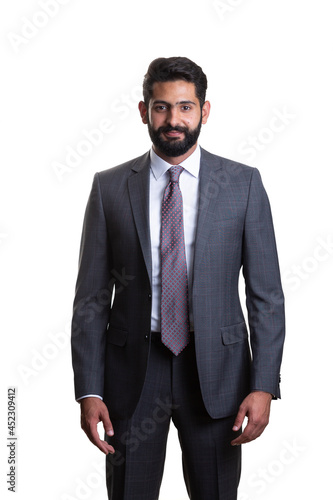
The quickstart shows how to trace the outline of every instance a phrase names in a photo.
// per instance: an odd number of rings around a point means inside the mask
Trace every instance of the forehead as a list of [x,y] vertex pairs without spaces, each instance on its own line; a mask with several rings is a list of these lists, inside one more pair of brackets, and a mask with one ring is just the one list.
[[195,86],[194,83],[189,82],[181,80],[175,80],[177,81],[158,82],[154,82],[152,90],[152,97],[151,102],[161,100],[172,104],[181,101],[187,101],[200,102],[196,96]]

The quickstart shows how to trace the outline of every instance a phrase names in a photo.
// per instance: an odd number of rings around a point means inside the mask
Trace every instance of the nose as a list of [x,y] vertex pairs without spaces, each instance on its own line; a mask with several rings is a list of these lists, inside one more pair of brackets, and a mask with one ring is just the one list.
[[167,121],[170,126],[175,127],[179,125],[180,125],[180,121],[179,110],[176,108],[178,107],[170,107],[168,114]]

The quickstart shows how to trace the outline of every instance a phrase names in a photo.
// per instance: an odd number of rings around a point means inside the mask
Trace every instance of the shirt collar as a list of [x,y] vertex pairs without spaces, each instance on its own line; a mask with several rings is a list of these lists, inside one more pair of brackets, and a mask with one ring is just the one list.
[[[195,177],[199,177],[201,151],[199,146],[197,146],[194,152],[185,160],[181,164],[182,167]],[[152,147],[150,151],[151,168],[154,176],[157,181],[172,165],[168,164],[167,162],[157,155]]]

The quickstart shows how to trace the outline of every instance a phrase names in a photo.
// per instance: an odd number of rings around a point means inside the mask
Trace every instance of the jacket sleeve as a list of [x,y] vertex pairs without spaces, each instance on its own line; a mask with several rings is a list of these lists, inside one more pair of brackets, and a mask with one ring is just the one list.
[[71,341],[72,351],[72,360],[74,372],[75,395],[76,399],[89,394],[95,394],[103,397],[106,333],[109,318],[113,287],[113,283],[110,277],[110,256],[107,229],[102,200],[98,173],[96,174],[93,183],[85,214],[80,248],[78,278],[77,278],[73,312]]
[[274,231],[269,201],[257,169],[253,169],[244,228],[243,249],[243,274],[245,279],[246,293],[246,303],[248,314],[252,355],[251,390],[259,390],[271,393],[276,398],[280,398],[280,371],[285,333],[284,298],[282,289]]

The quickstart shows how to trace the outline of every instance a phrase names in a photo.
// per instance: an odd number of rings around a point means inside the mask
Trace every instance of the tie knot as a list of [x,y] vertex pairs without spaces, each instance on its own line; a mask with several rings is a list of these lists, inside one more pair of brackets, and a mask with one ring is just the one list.
[[173,182],[178,183],[179,181],[180,174],[182,173],[183,169],[183,167],[179,165],[175,165],[168,169],[170,176],[170,181]]

